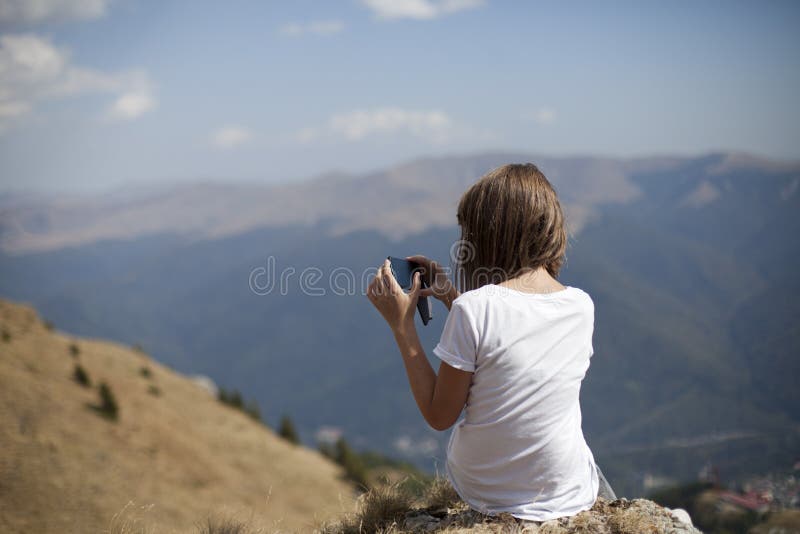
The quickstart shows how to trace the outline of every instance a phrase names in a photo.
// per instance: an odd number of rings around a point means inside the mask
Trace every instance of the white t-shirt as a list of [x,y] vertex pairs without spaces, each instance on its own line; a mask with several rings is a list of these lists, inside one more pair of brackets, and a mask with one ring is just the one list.
[[593,352],[594,305],[590,296],[579,288],[568,286],[560,291],[544,294],[531,294],[491,284],[461,295],[453,302],[439,343],[433,352],[451,367],[474,373],[465,409],[465,417],[453,430],[447,449],[446,473],[456,491],[474,509],[490,514],[506,512],[523,519],[541,521],[572,515],[592,507],[597,497],[599,482],[594,459],[582,433],[579,391]]

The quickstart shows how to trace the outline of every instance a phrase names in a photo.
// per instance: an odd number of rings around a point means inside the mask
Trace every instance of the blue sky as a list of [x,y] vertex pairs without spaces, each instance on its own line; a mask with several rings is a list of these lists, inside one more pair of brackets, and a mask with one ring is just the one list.
[[800,2],[656,1],[609,2],[464,0],[230,1],[226,2],[118,0],[0,0],[0,190],[87,191],[195,180],[276,182],[300,179],[331,170],[364,171],[420,156],[488,150],[508,150],[547,154],[591,154],[629,156],[672,153],[695,154],[713,150],[743,150],[778,159],[800,159]]

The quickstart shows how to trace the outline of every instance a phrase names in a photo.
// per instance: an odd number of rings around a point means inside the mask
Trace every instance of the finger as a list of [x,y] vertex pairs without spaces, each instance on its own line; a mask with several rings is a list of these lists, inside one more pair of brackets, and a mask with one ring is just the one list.
[[388,290],[392,295],[403,292],[403,288],[399,284],[391,268],[391,264],[388,259],[384,261],[385,284]]
[[372,302],[377,296],[377,289],[379,280],[377,276],[373,278],[373,279],[368,286],[367,291],[367,296]]
[[390,270],[388,275],[384,277],[386,287],[390,294],[394,295],[398,293],[402,293],[403,290]]
[[389,260],[387,258],[379,268],[379,272],[381,276],[382,277],[393,276],[391,269],[391,265]]
[[409,256],[404,259],[414,262],[419,264],[424,267],[428,267],[431,263],[430,259],[423,255],[412,255],[414,256]]
[[435,291],[433,288],[427,287],[429,288],[421,288],[419,294],[420,298],[425,297],[435,296]]
[[433,277],[437,271],[432,267],[436,264],[426,257],[421,255],[416,255],[405,258],[415,263],[419,266],[418,270],[420,271],[425,281],[428,285],[432,285],[433,281]]
[[387,288],[391,287],[389,278],[394,278],[394,274],[392,274],[392,265],[387,258],[381,265],[378,269],[378,276],[381,280],[381,284]]
[[391,270],[387,259],[379,268],[378,274],[377,276],[379,280],[380,287],[383,294],[388,294],[391,290],[391,280],[394,278],[391,272]]
[[433,285],[440,285],[445,286],[448,280],[447,274],[440,264],[436,263],[435,262],[433,280]]
[[377,272],[372,283],[372,293],[375,298],[381,297],[389,293],[389,287],[390,287],[383,270],[383,266],[379,266]]
[[419,272],[414,274],[411,288],[409,292],[409,296],[413,299],[418,298],[421,288],[421,276]]

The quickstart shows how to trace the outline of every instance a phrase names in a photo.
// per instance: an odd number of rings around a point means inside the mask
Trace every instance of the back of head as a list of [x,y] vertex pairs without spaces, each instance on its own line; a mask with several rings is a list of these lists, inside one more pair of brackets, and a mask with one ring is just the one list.
[[489,283],[497,284],[543,266],[556,279],[564,262],[567,243],[567,236],[563,212],[554,188],[535,164],[505,164],[486,174],[464,193],[459,203],[457,214],[462,233],[457,259],[457,278],[462,291],[475,289]]

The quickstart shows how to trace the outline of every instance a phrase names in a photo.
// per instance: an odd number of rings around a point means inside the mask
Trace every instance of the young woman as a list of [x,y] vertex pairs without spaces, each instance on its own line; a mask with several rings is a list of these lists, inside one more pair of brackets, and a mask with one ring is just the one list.
[[[507,512],[520,519],[542,521],[575,514],[592,507],[598,495],[612,500],[616,497],[597,466],[582,433],[579,393],[593,350],[594,303],[588,294],[579,288],[560,284],[557,278],[565,257],[567,241],[563,212],[553,187],[533,164],[506,165],[487,174],[465,192],[458,205],[457,218],[462,234],[455,273],[461,294],[438,264],[420,255],[407,258],[421,264],[430,288],[422,289],[418,273],[408,294],[403,292],[392,275],[388,261],[383,264],[368,289],[368,297],[391,328],[403,358],[413,396],[424,418],[436,431],[450,428],[465,408],[465,419],[453,430],[447,449],[446,474],[461,498],[477,511],[489,514]],[[416,332],[414,320],[417,299],[426,295],[438,298],[450,310],[439,342],[433,351],[442,361],[437,375],[431,367]]]

